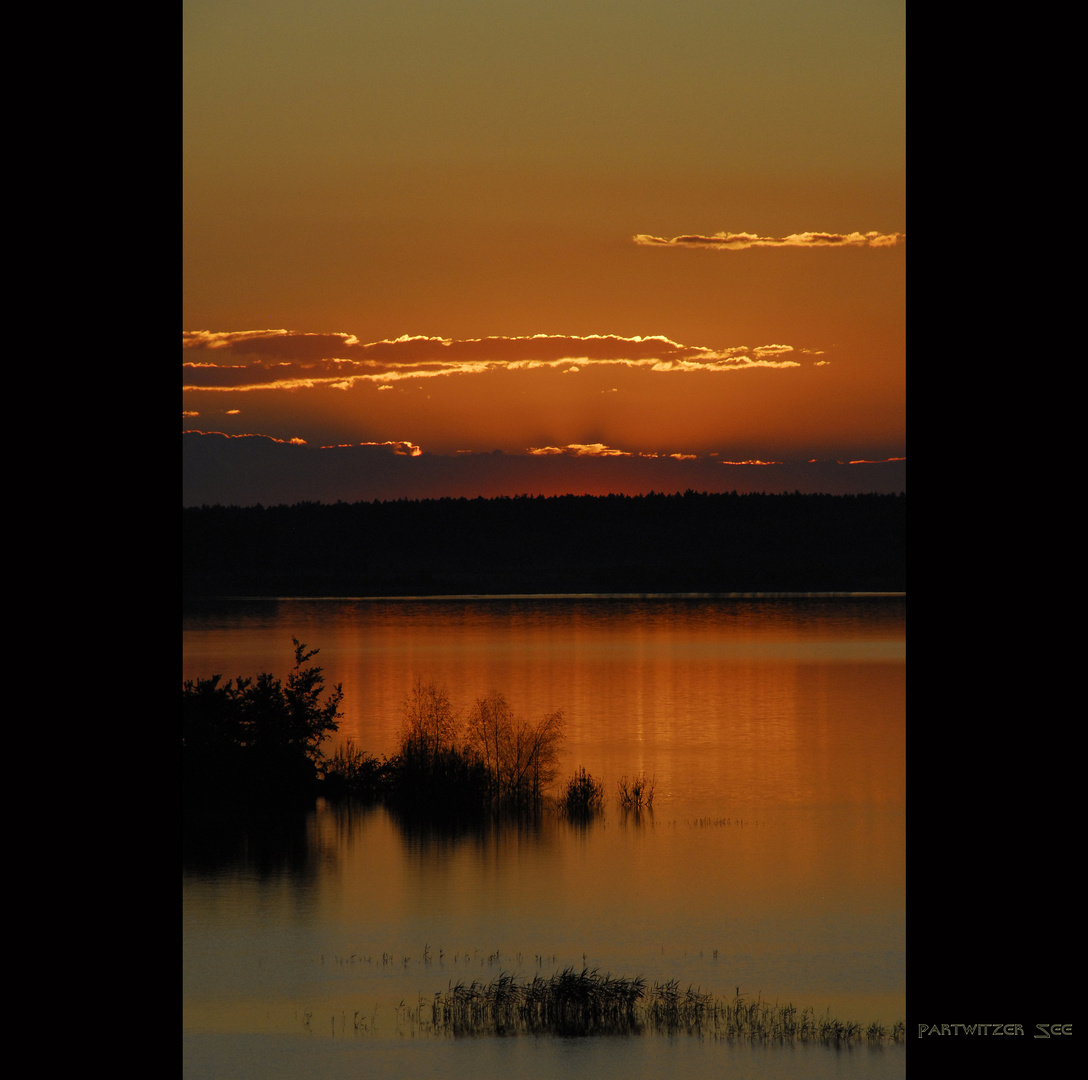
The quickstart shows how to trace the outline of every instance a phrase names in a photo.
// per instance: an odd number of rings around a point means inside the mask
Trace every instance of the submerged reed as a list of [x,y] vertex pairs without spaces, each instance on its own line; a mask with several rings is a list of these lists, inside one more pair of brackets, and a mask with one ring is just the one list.
[[547,978],[537,975],[529,982],[520,982],[505,971],[489,983],[461,981],[434,995],[431,1020],[423,1027],[457,1037],[491,1035],[542,1034],[569,1036],[639,1034],[645,1032],[667,1034],[692,1034],[730,1041],[849,1044],[860,1042],[902,1042],[906,1034],[902,1021],[887,1029],[877,1021],[868,1025],[815,1014],[811,1008],[799,1010],[792,1004],[781,1005],[737,994],[731,998],[720,998],[690,986],[682,992],[676,979],[654,984],[648,991],[643,977],[626,978],[601,975],[598,970],[567,968]]
[[511,974],[503,973],[490,983],[451,984],[445,994],[436,995],[433,1022],[435,1028],[456,1036],[519,1033],[576,1035],[638,1033],[643,1025],[635,1006],[644,995],[645,980],[616,978],[585,969],[580,972],[568,968],[547,978],[537,975],[529,983],[518,983]]
[[624,775],[619,782],[618,789],[620,804],[624,809],[633,810],[637,813],[643,809],[652,810],[653,804],[655,781],[652,777],[648,780],[643,772],[632,779]]

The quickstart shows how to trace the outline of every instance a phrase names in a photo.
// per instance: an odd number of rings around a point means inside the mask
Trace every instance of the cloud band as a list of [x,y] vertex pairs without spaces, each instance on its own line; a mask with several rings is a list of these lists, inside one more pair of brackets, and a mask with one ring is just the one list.
[[345,390],[360,382],[387,386],[400,380],[481,374],[494,371],[562,370],[573,374],[594,366],[617,366],[661,373],[732,372],[758,368],[799,368],[798,355],[819,353],[783,344],[714,348],[684,345],[662,336],[626,337],[615,335],[542,335],[459,339],[414,336],[364,343],[351,334],[307,334],[276,330],[222,333],[201,331],[183,332],[183,391],[212,391],[291,390],[321,387]]
[[687,234],[669,238],[658,237],[647,234],[636,234],[633,238],[635,243],[644,246],[668,247],[704,248],[719,250],[744,250],[757,247],[823,248],[860,247],[885,247],[894,246],[905,239],[905,233],[882,234],[874,231],[863,233],[858,232],[846,233],[810,232],[792,234],[782,237],[770,237],[744,232],[731,233],[721,232],[711,235]]

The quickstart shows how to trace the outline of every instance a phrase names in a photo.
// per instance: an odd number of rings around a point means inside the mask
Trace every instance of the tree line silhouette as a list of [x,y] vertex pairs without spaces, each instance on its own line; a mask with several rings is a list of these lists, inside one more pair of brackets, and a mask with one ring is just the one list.
[[347,595],[368,596],[592,592],[905,591],[905,495],[714,494],[690,491],[680,494],[436,499],[324,504],[309,502],[271,507],[208,506],[183,508],[183,592],[188,595]]

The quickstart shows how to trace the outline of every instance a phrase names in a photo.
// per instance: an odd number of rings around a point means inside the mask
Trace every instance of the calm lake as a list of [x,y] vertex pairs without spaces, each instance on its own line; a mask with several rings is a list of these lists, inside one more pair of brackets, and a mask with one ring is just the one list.
[[[460,712],[494,689],[531,721],[559,708],[566,718],[560,778],[582,767],[604,782],[609,801],[604,818],[581,828],[549,815],[541,825],[451,836],[405,832],[384,810],[316,805],[294,835],[271,848],[255,841],[183,863],[183,1052],[186,1077],[492,1076],[701,1076],[894,1077],[905,1075],[904,1047],[740,1046],[705,1037],[649,1035],[580,1039],[519,1037],[457,1040],[420,1031],[413,1014],[452,982],[550,974],[568,966],[693,986],[727,997],[739,992],[863,1022],[905,1020],[905,599],[901,597],[705,598],[533,597],[418,600],[237,600],[188,602],[183,619],[183,678],[289,673],[295,637],[315,648],[329,684],[344,684],[343,718],[338,736],[379,757],[394,752],[406,696],[416,677],[443,684]],[[654,780],[653,813],[624,814],[615,795],[620,779],[641,774]]]

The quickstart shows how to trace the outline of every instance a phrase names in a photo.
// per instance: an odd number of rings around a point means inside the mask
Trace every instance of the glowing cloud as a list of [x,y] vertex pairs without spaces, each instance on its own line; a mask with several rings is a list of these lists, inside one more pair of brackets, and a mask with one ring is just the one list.
[[883,459],[856,459],[845,462],[838,461],[839,464],[857,465],[860,464],[885,464],[897,462],[905,462],[906,457],[891,457]]
[[258,433],[244,433],[232,434],[216,431],[206,431],[194,429],[184,430],[182,435],[207,436],[217,436],[227,439],[257,439],[287,445],[306,445],[306,440],[299,437],[293,437],[289,439],[284,439]]
[[766,237],[753,233],[741,232],[733,233],[721,232],[711,235],[686,234],[670,238],[657,237],[647,234],[637,234],[632,238],[636,244],[647,246],[670,247],[707,248],[718,250],[744,250],[756,247],[782,247],[805,248],[834,247],[883,247],[894,246],[901,240],[905,241],[905,233],[882,234],[874,231],[863,233],[858,232],[846,233],[808,232],[793,234],[783,237]]
[[614,448],[601,443],[591,444],[570,444],[561,447],[553,446],[526,448],[525,453],[532,456],[604,457],[623,457],[649,459],[667,458],[679,461],[694,461],[699,459],[697,454],[683,452],[659,453],[651,451],[641,451],[635,452]]
[[756,459],[748,459],[744,460],[724,460],[719,463],[730,466],[759,466],[782,465],[782,461],[768,461]]
[[348,444],[369,447],[387,447],[393,450],[393,453],[398,456],[403,456],[416,457],[421,456],[423,452],[420,446],[414,444],[406,440],[393,440],[381,442],[366,442],[355,444]]
[[658,373],[726,373],[758,368],[793,368],[801,363],[787,354],[820,354],[816,351],[780,344],[718,348],[686,345],[662,336],[548,335],[462,339],[410,336],[364,344],[351,334],[308,334],[270,330],[223,333],[183,332],[183,390],[237,392],[264,390],[294,391],[319,387],[346,390],[358,383],[369,383],[383,388],[400,381],[508,371],[556,370],[573,375],[600,366],[639,368]]
[[632,456],[630,452],[612,448],[600,443],[593,444],[570,444],[564,447],[533,447],[527,448],[526,453],[536,456],[561,455],[581,457],[625,457]]

